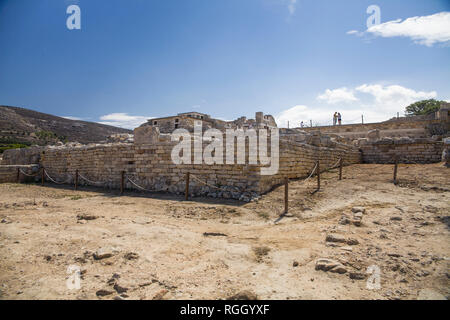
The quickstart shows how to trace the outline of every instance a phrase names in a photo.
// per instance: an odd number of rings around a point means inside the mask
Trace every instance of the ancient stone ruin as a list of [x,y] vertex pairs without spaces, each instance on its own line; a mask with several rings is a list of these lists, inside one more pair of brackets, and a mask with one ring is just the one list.
[[[121,188],[122,179],[125,188],[146,191],[159,191],[181,194],[185,192],[186,178],[188,172],[191,176],[189,191],[190,195],[237,199],[247,201],[257,198],[283,182],[285,178],[306,178],[312,171],[318,159],[322,171],[335,165],[342,157],[344,165],[366,162],[371,163],[392,163],[394,155],[401,155],[400,161],[415,163],[429,163],[441,161],[443,153],[448,162],[448,138],[444,141],[438,136],[423,138],[398,138],[382,137],[376,128],[369,130],[364,138],[351,139],[336,133],[323,133],[327,130],[279,129],[279,171],[273,175],[260,175],[261,168],[266,167],[260,163],[251,164],[247,161],[243,164],[224,164],[174,164],[170,155],[177,141],[171,141],[170,133],[174,130],[183,128],[192,133],[195,123],[200,122],[203,130],[214,128],[223,132],[227,129],[267,129],[276,128],[276,124],[272,116],[258,112],[254,119],[240,118],[233,121],[223,121],[198,112],[189,112],[170,117],[152,119],[134,130],[134,137],[127,135],[118,135],[110,138],[109,143],[84,145],[73,143],[63,145],[10,150],[4,151],[0,175],[0,182],[10,182],[41,179],[39,168],[45,168],[45,179],[55,183],[74,184],[75,176],[79,173],[78,184],[115,189]],[[208,146],[208,140],[202,140],[202,147]],[[247,145],[245,157],[248,161],[249,152]],[[224,144],[223,157],[227,153]],[[448,119],[439,123],[448,123]]]

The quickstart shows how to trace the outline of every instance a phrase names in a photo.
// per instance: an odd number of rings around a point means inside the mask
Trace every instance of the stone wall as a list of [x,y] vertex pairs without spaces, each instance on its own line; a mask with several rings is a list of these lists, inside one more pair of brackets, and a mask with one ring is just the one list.
[[352,124],[331,126],[311,127],[303,128],[301,129],[308,132],[320,130],[323,134],[336,134],[353,139],[364,138],[366,137],[368,132],[375,129],[380,130],[381,137],[400,137],[423,138],[429,137],[435,134],[443,134],[434,132],[437,131],[444,131],[449,129],[449,122],[431,119],[422,119],[419,117],[415,118],[401,118],[378,123],[356,124]]
[[[280,155],[279,172],[273,176],[264,176],[260,174],[261,165],[251,165],[227,164],[219,165],[193,164],[189,165],[185,164],[177,165],[172,162],[171,155],[172,149],[177,142],[172,142],[166,138],[161,138],[158,142],[150,144],[110,144],[76,147],[50,147],[44,150],[41,156],[41,163],[52,178],[59,182],[73,183],[75,172],[78,169],[80,175],[94,182],[101,182],[98,186],[110,188],[120,188],[121,172],[125,171],[127,176],[140,186],[146,189],[154,191],[166,191],[177,194],[184,193],[186,172],[191,173],[190,186],[190,195],[200,195],[214,197],[232,198],[247,201],[268,191],[275,185],[281,183],[284,177],[295,178],[306,177],[310,172],[317,158],[320,158],[322,170],[331,166],[341,157],[345,159],[344,164],[360,163],[361,159],[360,153],[357,148],[337,143],[334,147],[319,147],[284,139],[280,139]],[[131,181],[126,181],[126,188],[136,188]],[[79,184],[90,184],[79,178]],[[248,160],[248,147],[245,155]],[[226,153],[224,144],[224,162]]]
[[39,163],[42,150],[44,150],[44,147],[29,147],[31,148],[11,149],[5,150],[2,155],[2,159],[1,164],[4,165],[20,165],[35,164]]
[[270,176],[260,176],[259,192],[263,193],[267,192],[275,185],[281,184],[286,176],[292,179],[308,177],[314,168],[317,160],[320,160],[320,168],[322,172],[336,165],[339,159],[342,158],[344,167],[345,166],[362,162],[361,152],[358,149],[348,145],[339,143],[335,143],[327,147],[316,146],[299,142],[290,139],[280,141],[280,166],[278,174]]
[[383,139],[365,144],[360,146],[362,153],[364,163],[394,163],[394,155],[399,155],[399,162],[416,163],[436,163],[441,161],[444,148],[444,145],[442,141],[435,141],[431,139],[393,139],[383,138]]
[[0,165],[0,183],[4,183],[8,182],[10,183],[14,183],[18,182],[17,177],[17,171],[18,169],[24,172],[29,175],[37,175],[36,178],[30,177],[23,174],[19,172],[19,182],[29,182],[34,181],[39,178],[39,165]]

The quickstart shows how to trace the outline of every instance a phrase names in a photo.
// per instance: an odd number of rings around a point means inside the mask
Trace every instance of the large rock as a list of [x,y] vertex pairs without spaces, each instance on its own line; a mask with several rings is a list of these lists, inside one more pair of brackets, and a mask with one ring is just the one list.
[[339,262],[331,259],[325,258],[319,258],[316,262],[315,266],[315,270],[321,270],[326,272],[329,271],[334,273],[338,273],[342,274],[347,272],[346,268]]
[[99,260],[103,259],[108,258],[114,255],[117,252],[113,249],[111,248],[101,247],[103,248],[99,248],[93,255],[94,259]]
[[342,243],[346,243],[346,240],[344,236],[336,234],[328,234],[326,237],[326,241],[329,242],[335,242]]
[[352,207],[351,211],[354,213],[356,213],[360,212],[364,214],[365,213],[365,209],[364,207],[356,206],[357,207]]

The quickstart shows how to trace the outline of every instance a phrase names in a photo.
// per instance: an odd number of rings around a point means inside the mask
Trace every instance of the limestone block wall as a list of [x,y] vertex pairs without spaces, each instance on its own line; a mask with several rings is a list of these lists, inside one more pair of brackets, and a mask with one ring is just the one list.
[[360,163],[362,160],[360,151],[355,147],[339,143],[336,143],[334,147],[322,147],[296,142],[292,140],[280,140],[280,166],[278,174],[271,176],[261,176],[259,187],[260,194],[269,191],[275,185],[281,184],[286,176],[291,179],[308,177],[315,165],[317,160],[320,160],[320,166],[321,172],[335,165],[340,158],[343,158],[343,166]]
[[400,162],[417,163],[436,163],[441,161],[444,145],[442,141],[434,141],[430,139],[401,139],[397,140],[389,139],[383,139],[378,141],[377,141],[360,146],[362,153],[364,163],[377,163],[381,164],[394,162],[393,157],[398,154]]
[[[100,182],[97,186],[112,188],[120,188],[121,174],[122,171],[135,172],[134,155],[134,144],[119,144],[88,145],[77,147],[51,147],[44,149],[41,155],[40,163],[55,181],[73,183],[76,169],[79,173],[91,181]],[[85,180],[79,179],[79,185],[88,184]]]
[[[284,177],[297,178],[306,177],[312,169],[317,158],[320,157],[322,169],[332,166],[340,157],[344,157],[344,164],[359,163],[362,158],[357,148],[341,144],[337,144],[334,148],[317,147],[292,141],[280,140],[280,155],[279,172],[273,176],[260,176],[261,165],[237,164],[217,164],[213,165],[199,164],[174,164],[171,158],[172,149],[178,143],[163,139],[156,143],[143,145],[135,144],[111,144],[77,147],[60,147],[46,148],[41,155],[41,164],[47,171],[52,178],[59,182],[73,183],[76,169],[79,174],[93,182],[99,182],[98,187],[120,188],[121,172],[125,171],[132,182],[126,180],[125,188],[136,188],[133,182],[147,190],[158,191],[167,191],[171,193],[184,193],[186,172],[190,172],[190,194],[195,195],[238,199],[246,201],[268,191],[275,185],[281,183]],[[79,178],[79,185],[87,184],[96,185]],[[225,163],[226,152],[224,144],[223,154]],[[248,147],[246,153],[248,160]]]

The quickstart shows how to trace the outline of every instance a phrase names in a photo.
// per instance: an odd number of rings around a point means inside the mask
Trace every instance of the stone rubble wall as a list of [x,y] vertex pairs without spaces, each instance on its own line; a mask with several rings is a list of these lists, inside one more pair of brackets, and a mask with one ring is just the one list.
[[432,139],[411,139],[407,138],[401,139],[394,139],[384,138],[379,140],[366,143],[360,146],[362,153],[364,163],[376,163],[381,164],[394,162],[394,156],[398,154],[399,162],[416,163],[424,164],[427,163],[436,163],[441,161],[444,148],[444,143],[441,141],[436,141]]
[[35,147],[16,149],[9,149],[4,151],[2,155],[2,159],[1,164],[4,165],[20,165],[35,164],[39,163],[42,150],[45,148],[36,146]]

